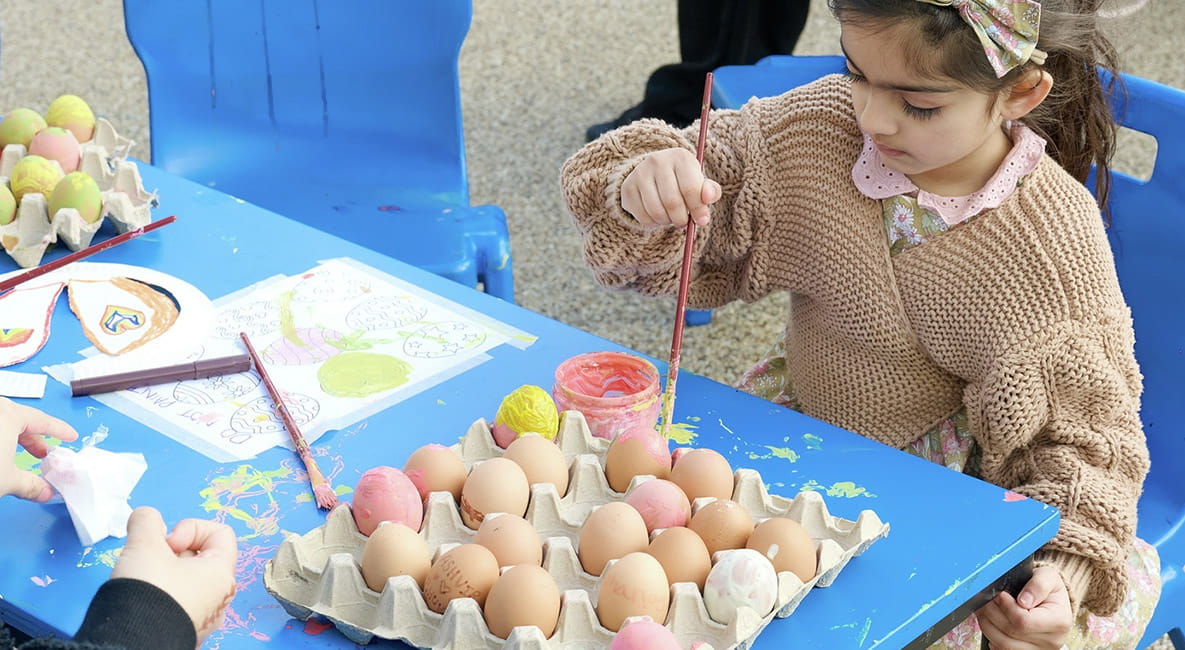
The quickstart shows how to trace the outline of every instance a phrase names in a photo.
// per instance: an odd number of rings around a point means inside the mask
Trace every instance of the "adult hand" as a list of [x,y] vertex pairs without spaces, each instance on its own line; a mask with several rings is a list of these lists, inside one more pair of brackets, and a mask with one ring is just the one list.
[[710,218],[710,206],[721,198],[722,190],[718,183],[704,177],[699,163],[691,152],[682,148],[671,148],[647,155],[634,169],[621,185],[621,206],[643,226],[686,226],[689,215],[700,226],[706,225]]
[[1073,614],[1067,589],[1057,569],[1051,566],[1040,566],[1035,569],[1033,575],[1015,599],[1008,592],[1003,592],[976,612],[980,628],[994,650],[1061,649],[1073,623]]
[[0,396],[0,497],[11,495],[41,503],[48,501],[53,495],[52,487],[41,477],[29,471],[20,470],[16,467],[14,459],[18,444],[36,458],[44,458],[49,449],[47,438],[55,438],[67,442],[76,440],[78,434],[69,424],[34,408],[13,402]]
[[166,536],[166,526],[159,512],[151,507],[139,507],[129,516],[127,542],[111,574],[111,578],[134,578],[153,584],[169,594],[189,615],[195,627],[199,645],[212,632],[220,627],[227,607],[235,594],[236,539],[232,529],[226,525],[207,520],[187,519],[180,522]]

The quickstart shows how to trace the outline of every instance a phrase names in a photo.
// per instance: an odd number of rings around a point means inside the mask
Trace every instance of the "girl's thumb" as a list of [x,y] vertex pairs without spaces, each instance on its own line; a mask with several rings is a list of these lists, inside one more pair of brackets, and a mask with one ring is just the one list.
[[710,179],[705,179],[701,192],[701,199],[704,204],[713,204],[721,198],[722,190],[720,186],[717,182]]
[[144,505],[135,509],[129,517],[127,524],[127,547],[145,547],[153,545],[165,545],[166,526],[161,515],[156,509]]

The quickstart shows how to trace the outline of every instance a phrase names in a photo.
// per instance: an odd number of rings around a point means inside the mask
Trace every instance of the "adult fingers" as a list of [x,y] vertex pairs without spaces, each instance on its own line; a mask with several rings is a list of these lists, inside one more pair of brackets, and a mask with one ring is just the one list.
[[1046,601],[1055,590],[1064,588],[1064,584],[1057,569],[1051,566],[1040,566],[1035,569],[1032,576],[1023,588],[1016,600],[1019,605],[1025,609],[1031,609]]
[[25,500],[41,503],[47,502],[53,496],[53,489],[43,478],[31,472],[23,470],[16,470],[9,476],[6,485],[0,485],[0,496],[12,495]]

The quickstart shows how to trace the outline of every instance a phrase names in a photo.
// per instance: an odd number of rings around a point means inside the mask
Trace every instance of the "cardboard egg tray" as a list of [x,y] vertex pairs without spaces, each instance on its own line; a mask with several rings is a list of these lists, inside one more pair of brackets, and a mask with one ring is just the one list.
[[[602,503],[623,500],[630,489],[654,477],[636,476],[625,494],[611,490],[601,468],[609,443],[592,435],[579,411],[563,412],[557,441],[569,462],[570,482],[567,494],[561,498],[551,483],[532,485],[527,518],[543,538],[544,566],[555,579],[562,595],[558,626],[550,640],[536,627],[518,627],[505,641],[489,632],[477,602],[470,598],[452,600],[443,615],[429,610],[414,580],[406,575],[389,579],[381,594],[368,589],[358,566],[367,539],[356,528],[349,506],[343,503],[329,513],[325,524],[303,535],[287,534],[276,555],[264,568],[264,585],[291,616],[304,621],[314,614],[330,620],[352,643],[367,644],[375,637],[402,641],[419,648],[473,649],[570,650],[608,646],[615,634],[600,625],[594,608],[599,578],[583,571],[575,549],[581,525],[590,512]],[[711,620],[695,583],[676,583],[672,588],[670,612],[665,622],[685,648],[696,642],[708,644],[700,648],[746,648],[773,618],[789,616],[812,588],[830,585],[850,559],[887,534],[890,527],[871,510],[862,511],[855,522],[830,516],[821,494],[805,490],[792,499],[768,494],[760,475],[751,469],[736,470],[733,499],[747,509],[756,522],[772,516],[787,516],[800,522],[816,541],[819,571],[805,584],[791,572],[778,573],[779,592],[773,612],[765,616],[745,608],[727,625]],[[449,492],[434,492],[428,498],[421,533],[437,556],[458,544],[470,542],[477,532],[463,525],[457,505]],[[501,455],[484,420],[477,420],[454,449],[467,465]],[[713,500],[697,498],[693,510]]]
[[[23,268],[37,266],[49,246],[60,239],[71,250],[78,250],[89,245],[105,218],[110,218],[119,233],[147,225],[151,220],[151,209],[158,206],[157,196],[145,190],[136,164],[125,159],[133,142],[117,133],[108,120],[97,118],[93,139],[81,144],[81,160],[79,169],[93,178],[99,187],[102,201],[101,217],[93,223],[86,223],[75,209],[63,209],[52,215],[48,214],[48,198],[40,193],[28,194],[21,199],[14,222],[0,226],[0,246]],[[24,145],[15,144],[4,147],[0,159],[0,183],[7,183],[17,162],[28,154]]]

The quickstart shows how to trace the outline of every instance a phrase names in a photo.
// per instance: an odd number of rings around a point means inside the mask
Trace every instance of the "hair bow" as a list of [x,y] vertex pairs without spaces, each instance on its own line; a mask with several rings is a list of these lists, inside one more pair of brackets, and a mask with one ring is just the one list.
[[954,7],[963,19],[975,32],[997,77],[1002,77],[1012,69],[1032,59],[1039,64],[1044,62],[1045,54],[1036,48],[1039,33],[1040,5],[1037,0],[917,0],[933,5]]

